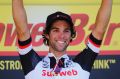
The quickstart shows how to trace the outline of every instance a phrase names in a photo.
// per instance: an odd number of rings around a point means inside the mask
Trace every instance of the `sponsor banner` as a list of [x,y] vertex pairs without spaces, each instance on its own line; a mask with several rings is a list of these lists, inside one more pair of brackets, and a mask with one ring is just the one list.
[[[98,57],[95,61],[93,66],[91,74],[90,79],[119,79],[120,77],[119,75],[120,71],[120,67],[119,69],[120,63],[120,56],[114,56],[116,55],[111,56],[106,55],[102,56],[98,56]],[[1,76],[0,74],[0,79],[24,79],[24,77],[21,64],[20,65],[19,57],[15,56],[17,57],[13,56],[9,56],[5,57],[0,57],[0,72]]]
[[[48,47],[44,45],[42,41],[43,41],[42,36],[41,36],[43,28],[44,28],[46,19],[48,15],[56,11],[62,11],[67,13],[70,14],[73,19],[75,28],[77,32],[77,36],[70,45],[68,49],[68,54],[73,56],[77,54],[85,48],[85,43],[86,39],[91,32],[93,27],[94,27],[94,23],[98,9],[100,5],[100,0],[95,0],[89,1],[81,0],[77,1],[71,0],[53,0],[49,1],[45,0],[24,0],[26,6],[25,7],[27,12],[28,18],[28,22],[29,20],[28,27],[30,28],[32,39],[33,37],[33,41],[32,43],[34,48],[38,53],[38,54],[43,56],[47,54],[48,50]],[[91,73],[90,79],[119,79],[120,67],[119,69],[120,63],[120,38],[119,33],[120,35],[120,15],[118,11],[120,8],[120,0],[114,0],[113,10],[112,13],[108,28],[104,37],[104,39],[102,43],[101,50],[100,54],[96,60],[93,66],[92,75]],[[12,0],[1,0],[0,3],[0,79],[24,79],[23,73],[22,71],[22,67],[19,60],[17,49],[17,37],[15,29],[15,26],[12,18],[11,1]]]
[[[44,29],[46,19],[48,15],[56,11],[62,11],[68,13],[73,19],[74,25],[76,29],[77,35],[75,39],[73,41],[68,48],[68,51],[70,55],[74,55],[75,54],[80,52],[78,51],[82,51],[85,47],[85,42],[88,36],[91,32],[93,27],[94,27],[95,18],[99,7],[99,5],[93,6],[94,5],[83,6],[85,5],[77,6],[79,5],[72,6],[66,5],[68,6],[39,6],[35,5],[33,6],[27,6],[25,7],[27,12],[29,24],[28,25],[29,29],[30,27],[31,35],[33,40],[32,43],[35,50],[39,52],[42,51],[46,52],[48,51],[48,47],[43,44],[42,33],[43,27]],[[12,17],[11,7],[9,6],[0,6],[0,11],[1,9],[3,10],[4,8],[4,11],[0,13],[2,15],[0,19],[0,55],[3,56],[7,56],[11,55],[16,56],[17,54],[17,37],[15,29],[15,26]],[[119,35],[120,31],[120,24],[119,13],[117,12],[120,7],[115,5],[114,7],[113,5],[113,11],[111,17],[110,24],[109,22],[108,28],[104,37],[104,39],[101,48],[101,55],[120,55],[120,44],[119,39],[120,41]],[[5,53],[8,51],[10,53]],[[42,54],[45,55],[45,54],[46,53]],[[6,11],[8,12],[3,12]]]

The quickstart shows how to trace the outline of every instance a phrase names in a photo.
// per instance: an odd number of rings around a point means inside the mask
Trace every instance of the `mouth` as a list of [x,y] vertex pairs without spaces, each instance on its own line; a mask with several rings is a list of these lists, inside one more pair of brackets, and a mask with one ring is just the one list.
[[64,41],[57,41],[58,43],[63,44],[66,42]]

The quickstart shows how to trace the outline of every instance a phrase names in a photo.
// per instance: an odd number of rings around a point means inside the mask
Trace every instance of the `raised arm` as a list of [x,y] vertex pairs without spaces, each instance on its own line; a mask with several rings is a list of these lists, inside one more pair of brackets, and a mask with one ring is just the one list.
[[15,24],[18,38],[20,41],[24,41],[28,39],[29,37],[30,39],[30,34],[29,30],[27,26],[28,22],[27,23],[27,18],[23,3],[23,0],[12,0],[12,9],[13,17]]
[[87,48],[86,48],[73,59],[75,63],[76,62],[79,63],[83,69],[89,72],[91,71],[92,67],[93,64],[100,50],[101,40],[102,42],[103,37],[105,32],[110,19],[112,7],[112,0],[102,0],[102,3],[97,15],[95,24],[95,28],[93,29],[92,34],[91,33],[88,39]]
[[110,19],[112,8],[112,0],[102,0],[101,6],[99,10],[96,18],[95,27],[93,30],[92,35],[93,33],[93,36],[99,40],[102,40],[107,27]]

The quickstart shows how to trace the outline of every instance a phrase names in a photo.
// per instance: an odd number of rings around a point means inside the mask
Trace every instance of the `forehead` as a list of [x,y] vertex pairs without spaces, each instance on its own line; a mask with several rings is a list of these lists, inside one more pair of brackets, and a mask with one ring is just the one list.
[[69,23],[63,20],[58,20],[56,21],[52,24],[52,28],[56,28],[54,27],[59,28],[70,28],[70,25],[68,24]]

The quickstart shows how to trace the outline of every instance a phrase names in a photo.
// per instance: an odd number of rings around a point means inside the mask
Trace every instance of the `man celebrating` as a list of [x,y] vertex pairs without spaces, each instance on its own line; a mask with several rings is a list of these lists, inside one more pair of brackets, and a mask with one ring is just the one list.
[[25,77],[25,79],[89,79],[91,69],[95,59],[99,52],[101,43],[108,24],[111,14],[112,4],[112,0],[102,0],[101,6],[99,10],[96,18],[95,27],[90,35],[89,34],[88,42],[85,49],[77,55],[76,55],[74,59],[70,59],[67,54],[67,52],[66,50],[69,44],[76,35],[76,33],[74,27],[73,28],[74,25],[71,18],[68,14],[61,12],[56,12],[48,16],[46,22],[46,26],[43,31],[43,35],[44,43],[45,44],[48,46],[49,46],[49,50],[48,55],[43,58],[40,57],[34,50],[32,46],[32,39],[30,33],[30,32],[27,26],[28,22],[27,23],[27,18],[23,4],[23,0],[12,0],[12,3],[13,17],[16,27],[17,34],[18,38],[18,45],[21,62],[23,69]]

